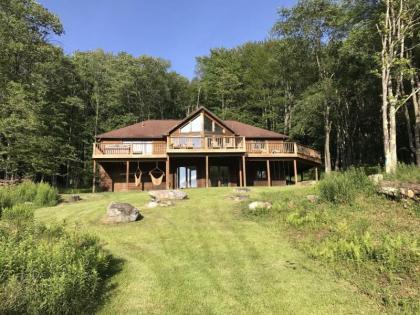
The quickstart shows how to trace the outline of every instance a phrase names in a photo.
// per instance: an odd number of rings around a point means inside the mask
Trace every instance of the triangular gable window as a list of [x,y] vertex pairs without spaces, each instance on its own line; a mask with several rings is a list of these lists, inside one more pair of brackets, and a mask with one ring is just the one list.
[[198,116],[183,127],[180,130],[181,134],[182,133],[201,132],[203,124],[202,123],[202,116],[200,115]]

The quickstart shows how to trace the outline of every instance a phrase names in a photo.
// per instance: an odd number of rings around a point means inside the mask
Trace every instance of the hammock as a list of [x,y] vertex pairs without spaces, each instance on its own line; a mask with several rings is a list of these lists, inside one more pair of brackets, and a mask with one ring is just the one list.
[[138,165],[136,172],[134,174],[135,182],[135,186],[138,187],[140,186],[141,182],[142,172],[140,168],[139,167],[139,162]]
[[[158,162],[156,162],[156,167],[149,172],[150,178],[151,176],[152,183],[154,186],[158,186],[162,184],[163,178],[165,175],[165,174],[158,166]],[[154,172],[158,174],[156,177],[154,174],[153,174]]]

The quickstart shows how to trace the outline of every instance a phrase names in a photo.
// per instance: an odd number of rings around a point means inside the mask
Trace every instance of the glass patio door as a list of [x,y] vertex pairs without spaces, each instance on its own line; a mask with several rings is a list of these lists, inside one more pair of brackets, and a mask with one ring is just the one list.
[[177,168],[178,189],[179,188],[196,188],[197,186],[197,170],[195,166],[183,166]]
[[228,166],[216,166],[212,165],[214,166],[210,166],[209,171],[210,182],[212,187],[224,187],[228,186],[229,182],[229,170]]

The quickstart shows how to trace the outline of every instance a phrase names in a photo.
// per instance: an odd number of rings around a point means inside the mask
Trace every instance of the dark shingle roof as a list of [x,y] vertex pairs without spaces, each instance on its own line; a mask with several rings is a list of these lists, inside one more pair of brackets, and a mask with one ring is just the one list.
[[137,139],[146,138],[163,138],[167,131],[178,124],[181,120],[147,120],[129,126],[114,130],[98,135],[97,138],[114,139],[126,139],[139,138]]
[[261,138],[280,139],[284,139],[288,138],[288,136],[261,128],[257,127],[237,121],[228,120],[223,122],[237,134],[241,136],[245,136],[247,138]]
[[[108,139],[156,139],[165,137],[170,131],[175,129],[181,123],[185,122],[185,119],[181,120],[149,120],[134,124],[129,126],[114,130],[98,135],[97,138]],[[211,115],[218,119],[223,124],[237,135],[249,138],[274,139],[284,139],[288,138],[286,135],[260,128],[247,124],[231,120],[223,121],[203,107],[201,107],[187,117],[191,117],[194,115],[200,110],[206,110]]]

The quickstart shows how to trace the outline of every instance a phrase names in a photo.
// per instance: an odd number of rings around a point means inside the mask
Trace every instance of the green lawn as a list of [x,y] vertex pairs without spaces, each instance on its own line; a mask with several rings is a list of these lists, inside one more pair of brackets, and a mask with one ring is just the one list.
[[[98,236],[115,257],[124,261],[121,269],[111,280],[113,288],[100,312],[106,314],[298,314],[379,314],[378,306],[348,283],[337,279],[327,270],[297,250],[288,242],[288,238],[275,228],[248,220],[241,215],[238,204],[226,198],[233,190],[228,188],[188,190],[189,200],[178,202],[175,206],[166,208],[145,209],[144,204],[150,199],[145,192],[82,194],[83,201],[49,208],[38,209],[36,213],[37,219],[48,223],[65,221],[69,229],[75,226]],[[140,209],[145,218],[138,222],[111,226],[99,223],[108,203],[113,200],[132,203]],[[292,188],[263,188],[268,191]],[[264,189],[253,189],[253,193],[260,192]]]

